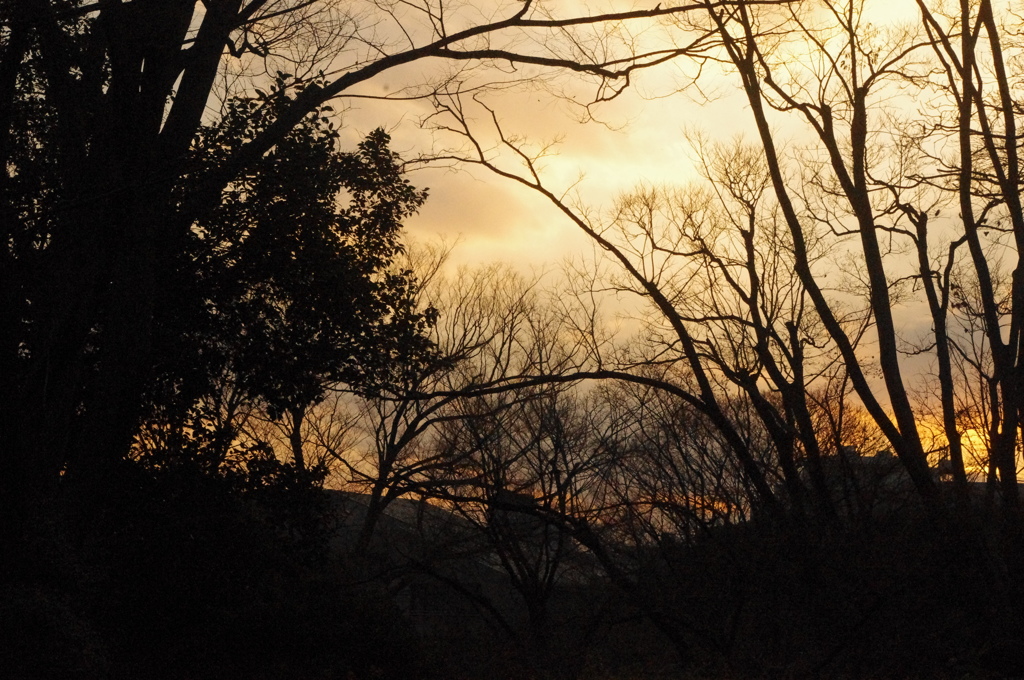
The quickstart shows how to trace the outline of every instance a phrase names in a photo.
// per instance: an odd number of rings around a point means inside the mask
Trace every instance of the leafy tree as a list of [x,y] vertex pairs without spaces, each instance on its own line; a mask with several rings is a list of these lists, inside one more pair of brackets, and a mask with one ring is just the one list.
[[[202,448],[206,465],[220,465],[237,433],[237,417],[258,405],[274,419],[288,417],[299,426],[307,408],[321,400],[328,386],[342,382],[356,388],[387,379],[387,373],[425,358],[432,346],[425,333],[434,320],[433,309],[418,310],[413,272],[396,267],[402,223],[427,197],[403,178],[400,159],[388,147],[389,136],[380,129],[371,133],[353,154],[337,150],[337,131],[322,108],[303,120],[277,146],[228,187],[218,208],[183,237],[170,285],[157,309],[155,354],[159,373],[150,397],[156,428],[165,428],[164,449]],[[283,76],[274,91],[258,98],[233,100],[220,124],[205,128],[195,146],[194,161],[198,169],[219,163],[225,154],[259,131],[289,99]],[[300,445],[291,448],[300,471],[306,468]],[[183,182],[182,195],[188,194],[190,173]]]
[[[257,407],[278,417],[302,412],[337,381],[357,387],[390,379],[390,373],[429,354],[433,310],[417,308],[417,281],[410,271],[396,266],[402,222],[421,205],[427,194],[410,186],[384,132],[374,130],[355,152],[342,152],[326,111],[317,109],[226,189],[217,209],[167,246],[175,256],[163,264],[153,310],[151,364],[143,367],[147,388],[140,411],[145,426],[136,446],[144,464],[106,472],[102,507],[61,506],[38,523],[49,530],[18,556],[24,570],[5,572],[0,604],[4,616],[26,632],[6,646],[2,668],[17,677],[72,672],[92,664],[125,676],[262,677],[368,675],[392,656],[362,642],[357,648],[314,645],[319,633],[345,640],[374,626],[381,641],[405,628],[381,598],[346,587],[341,575],[324,568],[331,509],[318,487],[322,471],[299,460],[282,461],[260,442],[236,442],[238,416]],[[232,100],[221,122],[201,129],[176,190],[176,200],[185,200],[202,174],[267,124],[292,97],[282,78],[271,92],[258,98]],[[26,219],[5,254],[18,269],[3,272],[27,276],[32,265],[50,256],[33,231],[45,232],[54,213],[16,204]],[[32,144],[15,154],[24,196],[61,193],[49,166],[62,160],[32,154]],[[26,349],[35,347],[37,327],[26,297],[20,339]],[[102,367],[103,357],[92,346],[84,358],[83,390]],[[54,129],[43,119],[26,127],[42,146]],[[31,279],[22,279],[12,297],[26,294]],[[51,599],[62,605],[37,614]],[[97,343],[104,329],[97,327],[89,335]]]

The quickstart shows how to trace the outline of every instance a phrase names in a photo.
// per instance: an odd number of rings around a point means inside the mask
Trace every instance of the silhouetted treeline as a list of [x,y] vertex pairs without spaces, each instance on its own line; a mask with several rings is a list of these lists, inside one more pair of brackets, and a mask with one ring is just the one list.
[[[1020,199],[1017,25],[984,0],[947,14],[921,1],[917,29],[875,30],[862,3],[709,3],[558,20],[528,1],[507,17],[457,31],[443,7],[409,21],[410,3],[372,5],[411,45],[397,49],[377,20],[332,3],[33,1],[0,3],[0,295],[0,676],[15,678],[268,678],[1008,677],[1024,663],[1024,527],[1018,492],[1024,350],[1024,213]],[[563,68],[599,79],[598,100],[618,90],[622,77],[669,55],[719,63],[749,107],[756,143],[719,143],[691,133],[701,182],[691,187],[640,187],[593,211],[545,188],[541,164],[466,78],[491,61]],[[425,201],[381,129],[345,149],[330,102],[389,68],[440,57],[474,65],[424,90],[401,90],[433,107],[426,124],[467,144],[442,162],[470,161],[539,192],[599,246],[601,257],[572,264],[552,284],[499,265],[449,272],[444,247],[406,248],[401,226]],[[629,22],[678,17],[672,47],[639,54]],[[782,154],[772,123],[791,114],[807,129],[801,148]],[[632,333],[614,332],[607,304],[633,295]],[[887,107],[909,95],[930,104],[907,119]],[[932,364],[911,376],[908,356],[925,356]],[[498,163],[511,156],[523,175]]]

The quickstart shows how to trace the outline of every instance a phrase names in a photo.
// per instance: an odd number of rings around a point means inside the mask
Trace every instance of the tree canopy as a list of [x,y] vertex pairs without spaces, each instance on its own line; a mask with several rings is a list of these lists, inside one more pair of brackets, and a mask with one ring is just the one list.
[[[417,210],[427,196],[402,177],[400,159],[388,147],[388,134],[374,130],[353,153],[337,149],[337,131],[321,110],[308,116],[265,156],[226,189],[223,201],[211,215],[193,226],[177,250],[175,267],[155,311],[155,383],[150,387],[151,412],[143,418],[179,430],[187,419],[195,435],[199,411],[215,407],[234,411],[213,418],[226,430],[219,435],[222,449],[237,432],[229,424],[243,410],[259,407],[275,419],[301,412],[320,401],[328,388],[343,384],[350,389],[367,389],[429,357],[431,344],[426,333],[436,312],[419,306],[415,275],[395,262],[403,248],[400,235],[403,220]],[[197,174],[263,127],[287,96],[282,80],[274,91],[257,99],[234,100],[219,124],[202,129],[193,152]],[[188,195],[190,172],[184,178],[180,193]]]

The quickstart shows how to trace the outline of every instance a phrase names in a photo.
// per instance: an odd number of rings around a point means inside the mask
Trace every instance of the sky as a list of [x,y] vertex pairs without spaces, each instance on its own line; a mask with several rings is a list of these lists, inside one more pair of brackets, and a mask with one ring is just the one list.
[[[600,122],[579,123],[579,109],[545,91],[524,90],[486,95],[505,129],[539,145],[557,138],[556,155],[545,161],[543,178],[552,188],[563,189],[579,181],[578,189],[588,206],[607,206],[613,198],[639,184],[683,184],[696,179],[695,156],[685,137],[685,131],[704,131],[714,138],[727,139],[750,133],[752,118],[734,78],[707,66],[697,88],[670,95],[693,66],[682,60],[641,73],[619,98],[596,109]],[[407,223],[410,239],[458,241],[451,260],[455,265],[503,261],[525,268],[550,267],[565,257],[590,250],[588,240],[543,198],[483,169],[421,168],[409,175],[415,185],[430,188],[430,199],[418,215]],[[393,135],[393,147],[409,160],[451,143],[453,138],[433,135],[421,125],[433,110],[428,103],[362,100],[346,101],[342,130],[351,146],[374,127],[383,126]],[[435,63],[385,73],[359,89],[360,95],[384,96],[432,75],[431,70],[445,67]],[[916,14],[912,0],[869,0],[879,21],[913,20]],[[558,76],[555,83],[583,101],[592,91],[581,76],[569,73]],[[645,4],[610,0],[609,4],[620,10]],[[554,3],[560,13],[573,12],[572,3]],[[477,13],[483,3],[469,3]],[[598,11],[594,2],[588,11]]]
[[[524,137],[534,147],[558,139],[554,152],[542,163],[542,180],[557,193],[573,186],[588,209],[608,209],[616,197],[639,185],[682,185],[699,180],[696,155],[686,135],[695,131],[722,142],[741,136],[754,143],[751,113],[735,76],[710,63],[704,66],[697,87],[683,87],[694,72],[693,62],[680,59],[640,73],[618,98],[595,109],[599,120],[580,123],[580,107],[547,91],[556,88],[581,102],[592,96],[593,87],[584,77],[571,73],[558,74],[548,86],[524,87],[484,95],[506,132]],[[406,222],[407,239],[413,243],[443,241],[455,245],[448,263],[453,267],[505,262],[525,271],[557,271],[565,259],[590,256],[594,247],[586,236],[542,196],[479,167],[445,165],[419,167],[408,176],[416,186],[429,188],[429,198],[419,214]],[[352,147],[370,130],[381,125],[391,133],[393,147],[408,161],[461,142],[451,136],[432,132],[428,126],[433,109],[429,102],[360,98],[340,102],[343,142]],[[378,77],[355,91],[366,98],[387,96],[435,76],[446,64],[426,61]],[[917,11],[912,0],[866,0],[876,24],[914,21]],[[900,316],[909,336],[921,335],[931,323],[926,315],[916,313]],[[802,134],[790,118],[775,120],[784,143]],[[658,29],[653,26],[641,39],[658,40]],[[559,12],[570,12],[569,3],[554,3]],[[620,10],[632,5],[610,0]]]
[[[672,66],[645,74],[618,99],[596,110],[602,122],[579,123],[580,109],[546,91],[526,89],[487,96],[505,129],[538,144],[559,138],[555,156],[546,160],[544,178],[552,187],[565,188],[582,179],[579,188],[588,203],[601,203],[641,182],[677,182],[693,176],[689,151],[682,134],[685,127],[709,124],[731,135],[743,125],[738,115],[721,116],[720,107],[701,107],[682,96],[651,100],[644,96],[672,89],[677,68]],[[460,241],[452,260],[461,264],[501,260],[527,268],[551,265],[567,255],[589,249],[589,243],[547,201],[491,173],[466,167],[456,170],[450,168],[418,169],[409,176],[416,185],[430,187],[430,198],[419,215],[408,223],[408,235],[414,239],[440,237]],[[409,160],[451,143],[454,139],[435,136],[419,125],[433,110],[427,102],[388,102],[360,100],[344,113],[344,129],[352,144],[376,126],[384,126],[393,136],[393,147]],[[384,75],[361,89],[360,93],[377,95],[392,92],[422,76],[415,68]],[[577,74],[562,74],[557,79],[558,86],[571,91],[582,100],[591,94],[590,86]]]
[[[560,73],[547,83],[484,94],[506,132],[520,136],[536,147],[557,139],[554,151],[541,165],[544,184],[558,193],[575,186],[584,205],[597,210],[609,207],[616,197],[641,184],[684,185],[699,179],[695,152],[687,139],[687,132],[699,132],[722,142],[741,136],[753,143],[753,119],[736,77],[711,63],[704,66],[697,86],[681,87],[694,72],[693,62],[681,59],[640,73],[618,98],[595,109],[599,121],[579,122],[580,108],[548,91],[555,88],[581,102],[593,95],[593,85],[575,73]],[[524,270],[558,268],[565,258],[587,256],[594,245],[544,197],[482,168],[447,164],[417,168],[408,177],[416,186],[429,188],[429,199],[418,215],[407,221],[407,238],[413,242],[443,241],[456,244],[449,262],[454,266],[505,262]],[[396,101],[379,99],[435,77],[451,65],[428,60],[385,73],[354,90],[361,97],[340,102],[342,142],[351,148],[374,127],[382,126],[392,134],[392,147],[408,160],[443,151],[461,142],[452,136],[430,131],[432,105],[426,101]],[[870,21],[875,27],[919,20],[914,0],[865,0]],[[782,145],[800,144],[801,129],[796,115],[772,121]],[[909,337],[915,335],[914,325],[931,323],[916,312],[902,316]],[[647,32],[636,28],[640,41],[656,42],[663,36],[653,22]],[[463,3],[470,17],[484,11],[484,3]],[[573,3],[553,3],[560,14],[573,12]],[[644,4],[605,0],[620,10]],[[484,110],[477,108],[478,122],[485,129]],[[488,80],[491,74],[477,74],[475,83]],[[593,2],[586,11],[598,11]]]
[[[617,196],[640,184],[682,185],[699,179],[695,152],[687,140],[687,132],[705,132],[711,139],[726,140],[742,136],[754,142],[751,112],[734,76],[707,65],[696,88],[679,90],[693,64],[682,61],[642,72],[619,98],[595,110],[600,121],[579,122],[580,110],[567,99],[556,97],[545,87],[527,87],[485,95],[506,132],[523,136],[529,144],[540,145],[558,139],[553,153],[542,164],[543,183],[558,192],[575,186],[583,203],[594,209],[608,208]],[[594,250],[592,242],[543,197],[486,169],[448,165],[419,167],[408,176],[416,186],[430,188],[430,197],[418,215],[407,222],[407,237],[415,243],[442,240],[456,245],[450,259],[451,266],[508,263],[525,271],[557,269],[565,258],[585,256]],[[392,134],[394,149],[410,160],[447,147],[458,140],[432,132],[426,124],[434,110],[428,102],[357,99],[343,105],[343,139],[352,146],[374,127],[382,126]],[[389,72],[364,85],[357,93],[371,97],[387,96],[432,75],[431,70],[444,65],[425,63],[401,71]],[[865,0],[873,27],[920,21],[914,0]],[[926,337],[931,324],[922,304],[898,309],[898,322],[905,338]],[[586,79],[572,73],[559,76],[552,83],[580,101],[592,93]],[[781,140],[799,144],[799,130],[781,119],[775,119]],[[927,377],[927,356],[904,359],[909,374]],[[621,10],[644,4],[607,0]],[[572,3],[553,3],[561,12],[570,13]],[[923,104],[908,99],[907,110]]]
[[[608,116],[618,129],[610,129],[598,123],[578,123],[571,107],[542,93],[496,103],[496,111],[507,130],[521,132],[530,127],[529,139],[541,143],[558,137],[557,155],[545,161],[543,179],[553,187],[564,189],[578,182],[581,193],[601,203],[640,182],[675,182],[693,175],[689,151],[682,134],[685,115],[681,115],[678,101],[643,102],[635,93],[628,93]],[[589,249],[589,240],[542,196],[481,168],[426,167],[415,170],[408,176],[415,185],[430,188],[430,197],[419,215],[407,222],[407,234],[414,239],[444,238],[458,243],[452,262],[464,264],[504,261],[526,268],[552,265],[563,257]],[[435,141],[419,128],[415,119],[428,113],[423,106],[421,111],[403,111],[384,126],[392,132],[394,148],[406,158],[413,158]],[[352,128],[361,134],[389,118],[387,112],[377,117],[364,110],[353,114]],[[690,116],[704,111],[696,107]],[[524,125],[523,117],[533,118]]]

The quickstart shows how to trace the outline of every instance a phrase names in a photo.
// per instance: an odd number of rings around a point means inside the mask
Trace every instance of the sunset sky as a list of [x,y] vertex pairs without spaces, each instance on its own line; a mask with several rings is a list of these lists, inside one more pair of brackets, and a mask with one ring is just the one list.
[[[525,136],[530,143],[543,144],[559,138],[554,155],[544,162],[544,179],[554,188],[567,188],[584,175],[578,189],[590,204],[599,205],[639,183],[678,183],[693,177],[692,156],[683,134],[684,129],[706,129],[729,137],[741,132],[747,121],[732,85],[716,80],[701,82],[709,93],[718,88],[718,99],[702,106],[685,95],[663,96],[675,89],[680,67],[693,68],[680,62],[642,73],[621,97],[594,110],[602,122],[579,123],[580,108],[545,91],[527,86],[512,92],[487,94],[487,100],[508,132]],[[452,261],[459,263],[509,261],[528,267],[546,265],[590,246],[585,239],[543,199],[482,169],[419,169],[409,177],[416,185],[430,187],[430,198],[419,216],[408,222],[408,235],[414,239],[430,239],[440,234],[449,240],[461,239]],[[376,126],[383,126],[393,134],[393,146],[408,160],[455,142],[452,137],[434,136],[418,124],[433,111],[429,103],[353,100],[344,115],[343,138],[351,145]],[[360,90],[360,94],[383,95],[413,83],[423,72],[412,70],[408,73],[386,73]],[[593,86],[574,73],[557,75],[556,86],[571,90],[581,102],[593,94]]]
[[[525,136],[530,143],[540,144],[559,139],[556,154],[545,161],[543,178],[552,188],[565,189],[583,177],[577,188],[589,206],[607,206],[615,196],[641,183],[683,184],[696,178],[693,150],[685,137],[685,131],[701,131],[718,140],[751,135],[750,112],[733,76],[706,64],[699,81],[700,90],[689,85],[684,92],[673,94],[694,68],[691,62],[680,60],[641,73],[619,98],[594,110],[602,122],[579,123],[579,108],[544,91],[521,88],[514,92],[486,95],[507,132]],[[554,264],[565,256],[589,250],[589,242],[543,199],[481,169],[429,169],[419,169],[409,177],[418,186],[430,188],[430,198],[420,215],[408,222],[408,236],[415,240],[430,240],[439,236],[460,242],[453,255],[454,264],[505,261],[529,268]],[[433,111],[428,102],[353,100],[343,115],[343,139],[350,145],[379,125],[392,132],[394,148],[408,160],[454,142],[451,137],[433,136],[419,124]],[[430,65],[402,72],[386,72],[359,90],[361,95],[379,96],[393,93],[430,74]],[[916,21],[918,15],[913,1],[867,2],[877,23]],[[556,79],[557,86],[572,91],[581,102],[594,92],[592,86],[576,74],[560,74]],[[616,10],[644,7],[643,3],[611,2]]]
[[[548,90],[557,89],[582,102],[593,94],[593,84],[581,76],[569,73],[557,75],[546,87],[523,86],[511,91],[485,93],[484,100],[493,108],[505,132],[525,140],[528,149],[559,141],[541,165],[544,184],[558,193],[573,187],[589,210],[607,209],[617,196],[641,184],[683,185],[699,179],[694,151],[686,133],[701,133],[724,142],[741,136],[755,143],[751,115],[737,77],[712,62],[705,63],[696,87],[686,82],[694,73],[694,63],[684,58],[637,74],[624,94],[594,110],[600,122],[579,122],[580,109],[568,99],[555,96]],[[413,241],[459,241],[449,261],[454,265],[506,262],[525,270],[555,270],[566,257],[587,256],[594,244],[544,198],[482,168],[448,167],[416,169],[409,177],[415,185],[430,188],[430,198],[420,214],[407,223],[407,237]],[[426,101],[386,101],[360,98],[346,102],[342,138],[352,145],[375,126],[383,126],[392,133],[394,147],[408,160],[459,144],[453,136],[433,133],[423,123],[434,111]],[[896,44],[886,44],[884,30],[920,23],[919,10],[913,0],[866,0],[865,30],[878,31],[874,43],[884,52]],[[416,83],[444,64],[423,64],[404,72],[386,73],[364,86],[357,94],[373,97],[386,96]],[[901,336],[909,343],[930,333],[931,321],[920,297],[897,310]],[[800,147],[807,132],[798,116],[773,116],[776,136],[783,146]],[[927,392],[928,353],[901,358],[908,373]],[[650,45],[666,38],[653,21],[648,29],[635,29]],[[794,65],[814,71],[823,68],[800,58],[799,47],[792,47]],[[613,2],[607,4],[617,10],[644,8],[645,4]],[[904,109],[909,116],[924,104],[908,97]],[[899,276],[900,257],[889,258],[890,277]],[[488,128],[484,109],[475,109],[481,131]],[[681,44],[687,34],[678,30],[678,43],[669,39],[662,44]],[[558,4],[559,16],[575,11]],[[581,11],[592,13],[600,10],[593,6]],[[938,218],[932,228],[942,228]]]
[[[695,87],[689,78],[696,73],[694,63],[684,58],[638,73],[627,90],[616,99],[594,109],[601,122],[579,122],[580,108],[540,87],[522,86],[510,92],[486,93],[485,101],[494,109],[506,133],[521,136],[535,148],[556,139],[560,141],[541,165],[543,182],[558,193],[574,186],[588,210],[608,209],[617,196],[641,184],[683,185],[699,180],[696,157],[686,133],[701,133],[713,140],[728,141],[739,137],[756,144],[751,115],[736,75],[713,63],[705,63]],[[421,213],[407,222],[407,238],[414,242],[444,240],[458,243],[449,261],[453,266],[507,262],[525,271],[556,271],[565,259],[591,255],[594,244],[544,198],[480,167],[419,168],[409,175],[414,185],[430,188],[430,196]],[[343,141],[352,146],[375,126],[383,126],[393,134],[393,147],[408,160],[460,142],[451,135],[433,134],[421,124],[434,112],[428,101],[386,101],[361,98],[345,101]],[[385,73],[359,89],[358,95],[383,96],[415,84],[444,64],[427,65],[404,71]],[[866,0],[875,27],[920,21],[913,0]],[[556,74],[553,84],[582,102],[593,95],[593,84],[575,73]],[[797,116],[775,116],[774,123],[782,144],[799,145],[807,131]],[[925,307],[903,311],[900,320],[909,338],[925,332],[931,326]],[[650,40],[667,40],[652,23]],[[928,357],[905,359],[923,369]],[[482,108],[477,110],[481,130],[487,129]],[[678,30],[679,41],[688,34]]]
[[[507,130],[527,134],[531,142],[543,143],[558,137],[557,154],[544,162],[544,178],[553,188],[566,189],[580,179],[579,190],[594,205],[606,205],[612,197],[640,183],[681,183],[693,178],[692,152],[683,135],[685,127],[710,129],[730,136],[742,130],[742,112],[717,105],[699,106],[682,96],[646,102],[635,92],[627,92],[621,100],[601,110],[613,129],[593,122],[582,124],[574,119],[571,107],[545,93],[532,93],[495,103],[496,111]],[[526,266],[541,266],[589,248],[589,241],[544,198],[479,168],[464,168],[458,171],[451,169],[419,169],[409,177],[416,185],[430,187],[430,198],[419,216],[408,223],[408,234],[415,239],[430,238],[435,234],[462,240],[453,255],[455,263],[510,261]],[[425,136],[415,124],[415,113],[388,125],[393,130],[394,146],[406,157],[415,157]]]

